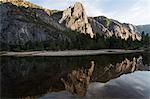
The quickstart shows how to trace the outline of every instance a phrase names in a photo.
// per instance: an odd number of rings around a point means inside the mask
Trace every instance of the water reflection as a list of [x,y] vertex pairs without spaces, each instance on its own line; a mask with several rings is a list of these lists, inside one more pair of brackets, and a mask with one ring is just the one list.
[[143,59],[142,56],[137,57],[139,58],[135,58],[135,57],[131,60],[130,60],[126,58],[122,62],[114,64],[111,64],[105,67],[104,66],[103,73],[101,74],[97,73],[94,78],[94,81],[105,82],[106,82],[114,78],[116,78],[123,74],[132,73],[130,72],[139,71],[137,70],[141,71],[145,71],[150,70],[150,68],[146,63],[144,66],[142,59]]
[[65,89],[73,94],[80,96],[85,96],[86,94],[87,89],[90,83],[90,80],[94,70],[94,65],[95,67],[94,61],[91,61],[91,65],[89,69],[85,70],[81,69],[76,70],[72,70],[72,72],[70,73],[68,73],[67,78],[67,80],[64,80],[64,78],[61,78],[61,80],[64,84],[65,85]]
[[62,99],[63,96],[63,99],[149,99],[150,97],[150,84],[149,86],[150,80],[150,72],[142,71],[136,71],[136,72],[129,74],[125,74],[116,79],[111,80],[108,82],[107,83],[93,82],[89,85],[86,96],[82,97],[77,96],[73,95],[70,93],[66,91],[54,92],[47,94],[39,98],[40,99]]
[[[145,70],[150,70],[149,66],[143,64],[142,60],[142,56],[141,56],[137,58],[134,57],[131,61],[127,59],[127,58],[120,63],[116,63],[116,65],[111,64],[107,67],[105,67],[102,75],[96,74],[99,75],[93,78],[97,78],[94,81],[106,82],[114,78],[116,78],[120,76],[121,75],[129,73],[136,71],[141,70],[141,69],[147,71]],[[91,61],[91,65],[92,64],[90,68],[86,70],[80,69],[76,70],[72,70],[72,71],[70,74],[69,72],[67,76],[67,80],[66,82],[63,78],[62,81],[64,83],[65,87],[65,89],[72,93],[73,94],[75,94],[79,96],[85,96],[87,89],[90,83],[90,79],[92,75],[94,68],[95,64],[94,66],[94,61]]]
[[[62,91],[67,94],[64,95],[68,96],[68,95],[72,96],[72,94],[62,90],[65,90],[65,86],[64,85],[60,79],[63,78],[66,82],[66,80],[68,73],[72,72],[72,70],[88,70],[89,67],[90,69],[90,64],[91,60],[94,60],[95,64],[95,68],[93,72],[93,74],[91,78],[91,82],[98,82],[105,83],[124,74],[130,73],[138,70],[139,71],[144,71],[144,72],[149,70],[149,66],[148,55],[142,54],[141,58],[141,54],[134,55],[130,54],[131,55],[105,55],[95,56],[73,57],[1,57],[1,70],[2,74],[1,78],[2,90],[2,97],[11,98],[24,97],[31,96],[38,97],[48,92],[55,94],[59,94],[57,93],[52,93],[55,92]],[[143,61],[142,63],[141,59],[143,56]],[[128,64],[130,66],[124,66]],[[136,61],[136,66],[134,65],[135,63]],[[147,78],[142,78],[145,79]]]

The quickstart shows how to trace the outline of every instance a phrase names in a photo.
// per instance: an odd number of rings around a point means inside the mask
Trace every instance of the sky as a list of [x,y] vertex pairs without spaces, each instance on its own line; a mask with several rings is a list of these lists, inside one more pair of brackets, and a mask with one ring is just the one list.
[[81,2],[83,4],[86,11],[86,14],[89,16],[105,16],[109,18],[117,20],[123,23],[131,23],[135,25],[139,25],[150,24],[150,0],[26,0],[41,6],[44,8],[47,8],[53,10],[63,10],[70,6],[74,5],[75,2]]

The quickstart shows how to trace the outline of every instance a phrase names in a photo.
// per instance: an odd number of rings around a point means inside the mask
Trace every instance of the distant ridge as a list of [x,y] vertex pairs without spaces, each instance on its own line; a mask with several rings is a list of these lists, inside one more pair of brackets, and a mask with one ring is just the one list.
[[144,33],[149,34],[150,34],[150,24],[146,24],[148,25],[140,25],[136,26],[138,31],[141,33],[144,31]]

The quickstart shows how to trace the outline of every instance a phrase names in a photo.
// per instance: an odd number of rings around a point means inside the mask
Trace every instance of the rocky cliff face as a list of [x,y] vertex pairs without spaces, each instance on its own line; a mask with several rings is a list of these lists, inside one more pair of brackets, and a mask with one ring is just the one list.
[[71,43],[72,39],[72,38],[65,34],[67,30],[74,30],[79,32],[79,33],[91,35],[90,36],[92,39],[96,33],[103,35],[107,37],[114,35],[123,39],[127,39],[131,36],[133,40],[141,40],[141,37],[135,29],[133,25],[129,24],[123,24],[117,21],[109,19],[105,17],[98,17],[88,18],[82,4],[78,2],[73,6],[70,7],[63,11],[56,11],[47,9],[43,9],[43,8],[26,1],[20,0],[0,0],[0,9],[1,7],[0,14],[0,22],[3,24],[0,24],[0,42],[2,43],[16,45],[20,45],[25,44],[29,42],[37,42],[46,41],[53,42],[58,41],[63,42],[67,41],[67,42]]
[[89,18],[89,21],[92,26],[92,28],[94,32],[104,36],[109,37],[113,36],[113,35],[117,37],[121,37],[121,38],[126,40],[130,37],[134,40],[141,40],[141,36],[140,35],[136,29],[136,27],[134,25],[125,23],[121,23],[115,20],[111,19],[109,19],[103,16],[101,16],[97,17]]
[[27,2],[25,2],[21,0],[14,0],[10,2],[9,0],[7,2],[5,1],[1,2],[0,7],[1,8],[0,13],[0,20],[2,24],[0,24],[0,39],[1,37],[0,41],[3,42],[11,44],[24,44],[30,41],[33,42],[38,42],[42,41],[51,40],[53,41],[59,38],[60,39],[64,39],[67,37],[61,37],[63,36],[61,32],[65,29],[50,17],[50,9],[49,11],[44,9],[38,8],[38,6],[33,5]]
[[63,14],[62,17],[59,21],[60,24],[64,24],[66,27],[71,29],[72,30],[76,30],[82,33],[89,34],[90,34],[91,38],[93,38],[94,34],[92,30],[91,26],[88,21],[88,18],[85,12],[84,8],[82,4],[78,2],[77,1],[73,7],[70,7],[64,11],[63,10]]

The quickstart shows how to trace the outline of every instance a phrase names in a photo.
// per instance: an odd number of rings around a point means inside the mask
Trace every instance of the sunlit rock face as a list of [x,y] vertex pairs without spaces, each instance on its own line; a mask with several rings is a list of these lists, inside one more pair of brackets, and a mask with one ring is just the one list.
[[114,35],[114,36],[119,37],[126,40],[129,38],[132,38],[132,40],[141,40],[141,36],[134,25],[125,23],[121,23],[115,20],[107,18],[108,17],[101,16],[97,16],[99,17],[91,17],[90,16],[89,21],[92,27],[93,31],[93,32],[97,33],[101,35],[103,35],[107,37],[110,37]]
[[35,8],[41,8],[41,7],[36,5],[24,0],[0,0],[1,2],[5,3],[9,2],[17,6],[21,6]]
[[64,24],[66,27],[71,29],[72,30],[76,30],[82,33],[86,34],[86,33],[90,35],[92,39],[94,35],[94,34],[92,30],[91,26],[88,21],[88,18],[85,12],[85,10],[82,4],[78,2],[77,1],[73,7],[70,7],[63,11],[63,13],[62,17],[59,21],[60,24]]

